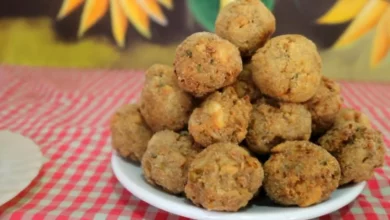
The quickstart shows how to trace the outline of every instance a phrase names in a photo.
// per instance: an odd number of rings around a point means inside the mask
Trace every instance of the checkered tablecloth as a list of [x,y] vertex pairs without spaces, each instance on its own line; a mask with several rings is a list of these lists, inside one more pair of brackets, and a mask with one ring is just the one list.
[[[0,219],[151,219],[185,219],[155,208],[140,200],[124,189],[114,176],[110,164],[111,149],[110,142],[109,119],[117,107],[127,103],[136,101],[139,97],[144,78],[142,72],[103,70],[68,70],[22,67],[4,67],[0,68],[0,130],[5,129],[20,133],[34,140],[40,147],[47,160],[38,176],[31,185],[11,201],[0,207]],[[360,196],[352,203],[329,215],[319,218],[324,219],[389,219],[390,213],[390,158],[387,152],[385,167],[377,171]],[[386,145],[390,147],[390,84],[356,83],[342,82],[345,104],[363,111],[371,118],[374,126],[384,134]]]

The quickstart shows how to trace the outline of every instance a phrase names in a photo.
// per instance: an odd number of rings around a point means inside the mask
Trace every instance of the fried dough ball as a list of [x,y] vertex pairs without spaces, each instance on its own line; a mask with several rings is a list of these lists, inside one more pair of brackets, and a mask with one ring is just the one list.
[[216,90],[231,84],[235,81],[238,75],[243,70],[242,62],[239,51],[236,46],[212,33],[201,32],[193,34],[188,37],[177,47],[174,64],[176,74],[181,88],[197,97],[201,97]]
[[313,42],[306,38],[300,35],[282,35],[269,40],[263,47],[258,50],[252,58],[252,69],[253,79],[255,83],[260,89],[262,93],[277,99],[290,102],[305,102],[315,95],[321,80],[321,67],[322,69],[321,59]]
[[195,141],[205,147],[211,144],[219,142],[226,142],[239,143],[246,137],[249,118],[252,107],[248,97],[240,98],[239,99],[235,91],[232,87],[227,87],[221,92],[215,92],[208,97],[201,105],[200,107],[194,110],[190,117],[188,127],[190,134],[194,137]]
[[271,156],[268,161],[264,164],[264,188],[268,196],[274,201],[283,205],[297,205],[301,207],[306,207],[323,201],[329,198],[332,192],[337,189],[340,178],[340,168],[336,159],[324,149],[308,141],[287,141],[275,147],[271,151]]
[[286,103],[266,98],[263,98],[254,105],[250,120],[246,139],[249,149],[258,154],[267,154],[275,146],[287,140],[309,140],[311,133],[311,124],[312,124],[310,112],[302,105],[293,103]]
[[249,96],[250,100],[253,101],[257,100],[261,97],[261,93],[254,83],[252,77],[252,73],[250,68],[250,64],[246,64],[248,65],[244,65],[243,70],[239,75],[236,82],[232,85],[239,97],[241,98],[245,96]]
[[228,40],[238,47],[243,56],[250,56],[260,47],[264,45],[264,44],[275,31],[275,18],[273,15],[261,1],[257,0],[236,0],[227,5],[220,11],[215,24],[216,30],[216,34],[223,38]]
[[201,148],[194,144],[193,140],[188,133],[180,133],[180,134],[170,130],[164,130],[155,133],[149,142],[147,149],[142,159],[142,167],[144,175],[147,181],[153,185],[157,185],[160,186],[169,193],[178,194],[183,192],[187,179],[187,175],[190,164],[196,155],[200,152]]
[[153,65],[147,70],[145,84],[142,92],[140,101],[141,105],[140,110],[145,120],[151,129],[156,132],[165,129],[175,130],[176,131],[184,128],[187,123],[193,107],[192,102],[192,97],[179,88],[176,77],[173,71],[173,68],[165,65],[156,64]]
[[197,155],[191,164],[188,174],[188,181],[185,187],[185,194],[194,204],[199,205],[209,210],[224,211],[236,211],[247,205],[248,201],[257,193],[261,185],[264,176],[262,167],[259,161],[250,155],[248,151],[238,145],[230,143],[217,143],[210,146]]
[[150,139],[152,135],[152,132],[147,126],[139,111],[137,104],[129,104],[123,106],[119,108],[113,116],[110,123],[110,127],[112,135],[112,147],[118,152],[121,157],[132,160],[137,162],[141,160],[144,153],[147,147],[147,144]]
[[305,104],[309,110],[312,116],[312,132],[318,134],[323,134],[327,130],[331,128],[334,122],[336,117],[342,106],[343,99],[340,93],[340,86],[335,82],[323,76],[320,85],[317,91],[313,97],[307,102]]
[[374,169],[382,166],[384,162],[385,149],[383,139],[381,133],[365,125],[353,122],[349,122],[338,126],[335,126],[319,139],[319,144],[325,149],[333,154],[339,162],[340,164],[342,174],[341,176],[340,185],[346,184],[352,182],[356,183],[370,179],[373,175]]
[[363,125],[367,127],[371,128],[371,124],[369,118],[364,114],[354,109],[348,108],[342,108],[336,117],[335,122],[335,126],[338,126],[347,123],[351,122],[355,122]]
[[348,122],[350,123],[344,123],[337,126],[334,126],[318,139],[318,144],[329,152],[333,154],[336,153],[341,150],[341,149],[349,140],[353,141],[354,135],[358,127],[362,126],[358,124],[353,122]]

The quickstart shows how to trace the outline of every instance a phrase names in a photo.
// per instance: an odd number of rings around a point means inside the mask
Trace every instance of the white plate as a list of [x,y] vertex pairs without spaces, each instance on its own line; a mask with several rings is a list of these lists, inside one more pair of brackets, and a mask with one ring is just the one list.
[[6,131],[0,131],[0,206],[13,198],[29,185],[31,182],[38,174],[43,162],[42,154],[38,146],[31,140],[21,135]]
[[140,199],[160,209],[179,215],[194,219],[203,219],[224,220],[263,219],[272,220],[287,219],[291,220],[308,219],[318,217],[334,211],[346,205],[356,198],[361,192],[365,186],[365,182],[342,188],[335,191],[329,200],[317,205],[305,208],[291,207],[283,207],[275,205],[267,199],[263,199],[256,201],[249,207],[235,213],[218,212],[208,211],[193,205],[184,198],[172,195],[158,189],[150,185],[144,180],[140,166],[126,161],[122,159],[114,152],[111,161],[114,173],[123,186],[134,195]]

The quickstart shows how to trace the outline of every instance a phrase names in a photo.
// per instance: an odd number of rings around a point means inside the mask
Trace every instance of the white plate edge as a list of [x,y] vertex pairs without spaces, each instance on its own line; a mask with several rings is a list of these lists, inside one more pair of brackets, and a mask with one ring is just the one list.
[[[164,201],[157,196],[153,197],[156,199],[145,199],[145,193],[149,194],[151,193],[130,181],[126,178],[122,177],[119,173],[119,165],[116,160],[122,159],[113,151],[112,155],[111,160],[112,169],[116,177],[124,188],[141,200],[159,209],[161,209],[167,212],[192,219],[195,217],[190,215],[183,210],[180,210],[180,207],[173,208],[168,206],[164,204]],[[357,196],[361,194],[367,182],[361,182],[356,185],[356,193],[350,194],[343,200],[339,200],[335,201],[332,208],[324,210],[321,206],[311,206],[311,214],[306,215],[304,218],[299,218],[293,217],[287,219],[291,220],[299,220],[310,219],[322,216],[333,212],[339,209],[352,202]],[[243,220],[257,218],[259,217],[257,213],[240,213],[218,212],[211,213],[205,209],[203,213],[196,209],[192,210],[198,214],[197,219],[209,219],[211,220],[222,219],[226,220],[231,219],[241,219]],[[127,185],[131,185],[132,187],[127,187]],[[133,191],[129,189],[133,187]],[[245,217],[240,215],[244,214]],[[187,209],[189,208],[185,207]]]

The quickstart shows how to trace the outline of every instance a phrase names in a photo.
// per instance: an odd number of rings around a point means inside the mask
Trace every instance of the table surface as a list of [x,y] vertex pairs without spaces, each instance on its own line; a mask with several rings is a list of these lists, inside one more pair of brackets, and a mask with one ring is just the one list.
[[[5,129],[20,133],[34,140],[40,147],[47,160],[37,178],[22,192],[12,200],[0,207],[0,219],[93,219],[186,219],[155,208],[140,200],[124,189],[113,174],[110,164],[111,149],[109,123],[110,117],[119,106],[138,100],[144,79],[142,71],[136,71],[59,69],[3,66],[0,69],[0,130]],[[390,158],[388,148],[384,167],[376,170],[374,177],[369,181],[362,194],[354,202],[336,211],[319,219],[389,219],[390,213]],[[386,145],[390,147],[390,84],[341,82],[345,105],[359,109],[370,117],[374,126],[383,133]]]

